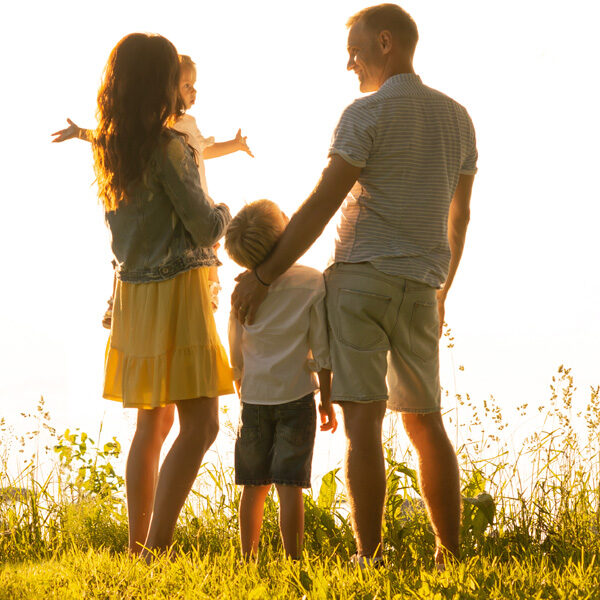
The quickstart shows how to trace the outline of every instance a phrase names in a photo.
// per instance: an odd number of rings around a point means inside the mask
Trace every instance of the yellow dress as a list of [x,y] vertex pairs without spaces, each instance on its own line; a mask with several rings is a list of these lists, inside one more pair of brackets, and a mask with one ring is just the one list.
[[183,272],[168,280],[145,283],[132,283],[117,281],[114,298],[111,334],[108,341],[105,360],[104,398],[119,401],[126,407],[151,409],[181,400],[203,397],[213,397],[233,393],[232,371],[217,332],[212,310],[208,279],[209,267],[202,267]]

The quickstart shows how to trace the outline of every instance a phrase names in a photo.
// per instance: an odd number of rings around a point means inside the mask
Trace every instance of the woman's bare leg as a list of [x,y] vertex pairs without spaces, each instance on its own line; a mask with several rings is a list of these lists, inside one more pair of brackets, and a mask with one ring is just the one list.
[[271,486],[269,485],[260,485],[256,486],[243,486],[239,509],[239,518],[241,549],[243,558],[249,558],[258,554],[258,549],[264,509],[264,503]]
[[139,408],[136,429],[128,455],[126,467],[126,485],[129,531],[129,551],[133,554],[140,553],[147,536],[151,516],[158,471],[161,448],[172,426],[174,415],[174,404],[163,407],[149,410]]
[[204,397],[176,402],[180,424],[180,430],[161,467],[156,488],[153,512],[147,539],[145,544],[148,549],[166,550],[171,543],[177,519],[196,478],[205,453],[216,439],[219,427],[218,416],[218,398],[208,398]]

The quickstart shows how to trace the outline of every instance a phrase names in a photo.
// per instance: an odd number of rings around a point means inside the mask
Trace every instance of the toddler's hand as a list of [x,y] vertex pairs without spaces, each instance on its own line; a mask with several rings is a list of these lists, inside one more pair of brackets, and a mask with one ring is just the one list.
[[81,130],[74,122],[67,118],[67,122],[69,123],[69,127],[65,129],[50,134],[55,137],[52,141],[53,143],[62,142],[74,138],[78,138]]
[[318,408],[320,415],[321,422],[320,431],[326,431],[331,430],[332,435],[336,430],[338,425],[336,416],[334,408],[331,402],[327,401],[328,402],[320,402]]
[[254,157],[253,153],[252,153],[247,144],[247,136],[242,136],[241,129],[238,129],[235,140],[240,150],[245,151],[249,156]]

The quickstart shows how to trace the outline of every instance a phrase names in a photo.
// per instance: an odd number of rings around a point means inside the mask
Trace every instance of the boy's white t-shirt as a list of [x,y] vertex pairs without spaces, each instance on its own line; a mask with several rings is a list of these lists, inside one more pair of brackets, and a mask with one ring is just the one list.
[[213,145],[215,141],[214,137],[205,138],[198,128],[195,118],[188,114],[181,116],[172,127],[172,128],[181,133],[187,134],[187,142],[196,152],[198,156],[198,167],[202,189],[208,197],[208,193],[203,156],[203,150],[207,147]]
[[315,269],[300,265],[294,265],[269,286],[268,295],[259,308],[253,325],[242,325],[231,314],[229,325],[229,338],[231,361],[236,381],[241,379],[241,401],[250,404],[282,404],[299,399],[319,388],[315,373],[323,368],[331,369],[325,302],[325,285],[322,273]]

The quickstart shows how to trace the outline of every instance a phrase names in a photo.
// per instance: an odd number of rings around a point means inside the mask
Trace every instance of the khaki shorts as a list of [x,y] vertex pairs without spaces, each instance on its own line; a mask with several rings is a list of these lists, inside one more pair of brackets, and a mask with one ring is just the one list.
[[369,263],[336,263],[325,272],[327,292],[326,302],[330,331],[330,342],[333,373],[332,398],[333,402],[370,402],[388,400],[388,408],[401,412],[424,413],[440,411],[441,395],[439,376],[439,318],[437,308],[436,290],[428,285],[380,272]]

